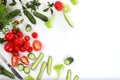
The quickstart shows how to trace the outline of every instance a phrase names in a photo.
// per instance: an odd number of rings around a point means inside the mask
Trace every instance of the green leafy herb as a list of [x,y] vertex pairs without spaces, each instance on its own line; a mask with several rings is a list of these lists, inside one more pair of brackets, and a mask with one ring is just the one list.
[[24,80],[34,80],[34,79],[30,74],[26,77],[25,78]]
[[13,2],[8,5],[13,6],[17,5],[16,4],[16,1],[14,0],[11,1]]
[[48,12],[50,9],[51,14],[52,16],[54,12],[52,8],[54,4],[55,3],[52,3],[48,2],[48,7],[43,10],[44,12]]
[[6,40],[4,38],[0,38],[0,43],[6,42]]

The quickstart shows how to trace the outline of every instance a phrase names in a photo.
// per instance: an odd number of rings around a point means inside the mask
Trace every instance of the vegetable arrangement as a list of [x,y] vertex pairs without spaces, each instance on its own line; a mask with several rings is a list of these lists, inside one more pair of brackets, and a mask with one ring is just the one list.
[[[24,4],[23,4],[22,0],[19,0],[20,3],[22,8],[22,12],[20,9],[16,9],[12,11],[10,11],[8,7],[4,4],[6,4],[5,0],[0,0],[0,32],[1,30],[4,34],[4,38],[0,38],[0,44],[5,43],[4,48],[5,51],[11,55],[11,63],[13,67],[17,67],[19,71],[23,71],[26,74],[28,74],[26,78],[25,76],[25,80],[34,80],[34,79],[30,74],[31,70],[33,70],[37,69],[40,63],[42,62],[39,72],[36,78],[37,80],[41,80],[42,78],[42,76],[46,68],[46,73],[50,76],[52,72],[52,70],[53,68],[56,72],[56,76],[57,74],[56,80],[58,80],[59,79],[62,72],[62,70],[64,70],[65,65],[67,66],[73,63],[74,62],[74,58],[72,57],[68,57],[65,59],[64,60],[63,64],[57,64],[53,66],[53,58],[50,54],[48,57],[47,61],[42,61],[44,57],[45,56],[43,52],[41,52],[43,46],[41,41],[36,39],[39,37],[39,36],[37,32],[32,32],[31,31],[33,27],[28,23],[26,24],[25,28],[26,32],[31,32],[31,34],[32,35],[25,35],[22,31],[19,26],[19,24],[23,24],[24,20],[25,19],[19,20],[14,20],[12,19],[18,16],[22,16],[24,14],[29,21],[33,24],[35,24],[37,23],[36,18],[37,18],[44,22],[45,26],[48,28],[52,28],[55,16],[55,13],[53,7],[54,7],[56,11],[63,12],[65,19],[71,27],[74,27],[74,25],[68,14],[71,10],[70,6],[67,4],[62,3],[64,2],[58,1],[57,1],[54,3],[47,2],[46,8],[42,10],[44,11],[42,12],[50,12],[51,14],[51,16],[49,17],[38,11],[39,6],[43,4],[38,1],[40,0],[32,0]],[[11,78],[15,78],[15,76],[4,68],[4,67],[0,65],[0,74],[3,74]],[[69,68],[66,75],[66,80],[71,80],[72,78],[72,72]],[[16,1],[17,0],[12,0],[12,3],[9,4],[9,7],[12,7],[18,4]],[[77,5],[78,4],[78,0],[70,0],[70,1],[73,5]],[[75,74],[74,79],[75,80],[79,80],[79,76]],[[38,55],[40,56],[36,56],[33,52],[34,51],[41,53]],[[10,29],[6,27],[8,25],[12,25],[12,29]],[[30,60],[34,61],[33,64],[30,64]],[[29,43],[32,41],[32,44]],[[31,9],[31,13],[30,11]],[[27,57],[26,55],[27,53]]]

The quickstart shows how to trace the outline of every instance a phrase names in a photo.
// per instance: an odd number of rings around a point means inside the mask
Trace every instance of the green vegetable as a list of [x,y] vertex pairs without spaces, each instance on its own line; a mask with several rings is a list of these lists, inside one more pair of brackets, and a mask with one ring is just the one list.
[[19,15],[20,15],[21,11],[20,13],[20,9],[15,9],[17,10],[14,10],[9,13],[8,14],[8,20],[10,18],[11,19]]
[[53,23],[55,15],[54,13],[48,20],[49,21],[45,22],[46,27],[50,29],[51,28],[53,27]]
[[0,0],[0,5],[3,4],[7,5],[6,4],[6,0]]
[[76,74],[73,80],[79,80],[79,76],[77,75]]
[[0,75],[4,75],[10,78],[14,79],[15,77],[12,73],[7,70],[1,65],[0,66]]
[[57,74],[57,76],[56,80],[58,80],[61,74],[61,71],[64,69],[64,65],[62,64],[58,64],[53,67]]
[[29,59],[33,60],[37,59],[36,58],[35,54],[31,53],[29,53],[28,56]]
[[23,9],[24,16],[25,14],[26,16],[32,24],[36,24],[36,21],[32,14],[24,7],[22,5]]
[[67,71],[66,80],[71,80],[72,72],[70,69]]
[[24,72],[27,74],[31,73],[30,72],[30,68],[27,66],[24,67]]
[[26,77],[25,78],[24,80],[34,80],[34,79],[30,74]]
[[7,41],[3,38],[0,38],[0,43],[3,43]]
[[63,12],[65,18],[68,23],[71,27],[74,27],[74,25],[67,13]]
[[70,12],[71,11],[71,7],[67,4],[64,4],[63,12],[64,11],[66,13]]
[[52,57],[50,56],[48,57],[47,70],[47,74],[50,75],[51,74],[52,66]]
[[80,2],[77,0],[70,0],[70,2],[74,5],[76,5]]
[[27,24],[26,27],[26,31],[28,32],[32,30],[32,28],[30,24]]
[[16,4],[16,1],[14,0],[11,1],[13,2],[8,5],[13,6],[17,5]]
[[48,20],[48,17],[38,12],[33,12],[33,15],[45,22],[49,21]]
[[37,68],[39,63],[40,63],[44,56],[45,55],[41,52],[36,60],[33,64],[31,68],[33,70]]
[[39,73],[37,77],[37,80],[41,80],[41,78],[45,69],[47,65],[47,63],[45,62],[43,62],[40,69]]
[[64,60],[64,64],[69,65],[74,61],[73,57],[69,57]]
[[19,71],[23,71],[24,69],[24,65],[20,63],[19,65],[18,63],[18,69]]

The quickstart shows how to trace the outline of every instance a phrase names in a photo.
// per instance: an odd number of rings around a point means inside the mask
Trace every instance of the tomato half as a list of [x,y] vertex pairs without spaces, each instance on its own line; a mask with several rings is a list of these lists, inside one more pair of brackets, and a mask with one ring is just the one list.
[[30,64],[29,63],[29,61],[27,57],[26,56],[22,56],[21,58],[20,56],[20,62],[26,65]]
[[42,49],[42,43],[38,40],[34,40],[32,46],[35,51],[38,51]]
[[18,65],[19,60],[18,56],[12,56],[11,61],[12,66],[14,67]]

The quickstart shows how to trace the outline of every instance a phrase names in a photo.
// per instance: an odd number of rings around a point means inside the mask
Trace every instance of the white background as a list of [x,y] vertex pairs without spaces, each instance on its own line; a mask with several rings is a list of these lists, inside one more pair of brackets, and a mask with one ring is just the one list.
[[[96,80],[100,79],[102,80],[109,79],[113,80],[118,79],[120,80],[120,0],[79,0],[80,4],[76,6],[72,6],[68,0],[65,1],[63,0],[62,1],[67,3],[71,5],[72,9],[72,10],[69,14],[75,25],[74,29],[70,27],[69,26],[64,19],[63,14],[59,12],[56,11],[56,15],[54,25],[52,29],[47,29],[44,25],[42,21],[38,20],[38,24],[36,26],[32,26],[34,27],[33,31],[35,31],[39,33],[39,38],[38,38],[43,44],[43,48],[42,52],[46,53],[45,54],[45,57],[43,61],[46,61],[48,56],[51,55],[53,58],[53,65],[57,64],[62,63],[65,57],[70,56],[74,57],[75,61],[74,63],[69,66],[65,66],[65,68],[62,72],[61,79],[65,79],[66,73],[68,69],[72,69],[72,77],[73,77],[77,74],[79,75],[80,79],[86,79],[90,80],[94,79]],[[56,77],[55,72],[56,71],[52,70],[52,74],[51,76],[47,76],[46,71],[43,75],[43,79],[52,79]],[[2,49],[3,55],[7,57],[6,58],[9,62],[10,57],[11,56]],[[34,71],[31,71],[31,73],[34,77],[35,79],[40,67]],[[26,76],[23,72],[19,72],[23,77]],[[26,34],[31,34],[25,32],[24,27],[23,28],[23,32]],[[42,0],[42,3],[46,1]],[[54,2],[56,0],[50,0]],[[37,56],[39,52],[37,52],[36,54]],[[8,67],[5,64],[6,68]],[[2,75],[1,78],[3,77]]]

